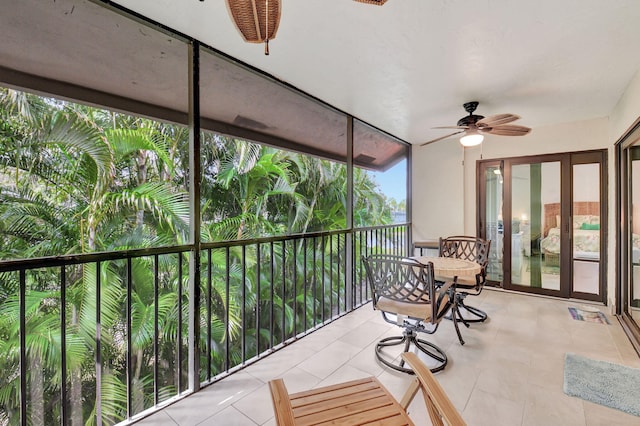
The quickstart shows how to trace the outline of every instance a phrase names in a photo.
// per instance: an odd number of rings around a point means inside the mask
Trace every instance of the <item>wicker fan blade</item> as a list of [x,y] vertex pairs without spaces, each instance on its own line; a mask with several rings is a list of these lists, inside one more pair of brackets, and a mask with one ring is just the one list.
[[420,146],[424,146],[441,140],[448,138],[457,134],[462,133],[465,131],[463,130],[459,130],[459,131],[440,137],[426,142],[421,144],[420,145]]
[[436,127],[432,127],[432,129],[467,129],[470,127],[468,126],[440,126]]
[[477,125],[480,127],[484,126],[485,127],[493,127],[498,126],[512,122],[516,120],[520,119],[520,117],[516,115],[512,114],[499,114],[491,116],[482,119],[477,122]]
[[524,126],[514,125],[504,125],[500,126],[493,127],[488,130],[482,130],[482,132],[491,134],[495,135],[506,136],[523,136],[529,133],[532,130],[529,128]]

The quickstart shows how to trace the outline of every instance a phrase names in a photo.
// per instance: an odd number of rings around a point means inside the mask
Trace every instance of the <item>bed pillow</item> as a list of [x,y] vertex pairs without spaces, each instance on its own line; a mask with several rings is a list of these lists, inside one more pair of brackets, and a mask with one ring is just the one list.
[[600,225],[599,224],[595,224],[583,223],[582,224],[579,229],[584,230],[598,230],[600,229]]
[[600,217],[597,215],[591,215],[590,218],[590,224],[600,224]]
[[556,215],[556,222],[555,227],[558,228],[560,227],[560,215]]
[[589,224],[590,222],[590,215],[574,215],[573,218],[573,228],[575,229],[580,228],[584,223]]

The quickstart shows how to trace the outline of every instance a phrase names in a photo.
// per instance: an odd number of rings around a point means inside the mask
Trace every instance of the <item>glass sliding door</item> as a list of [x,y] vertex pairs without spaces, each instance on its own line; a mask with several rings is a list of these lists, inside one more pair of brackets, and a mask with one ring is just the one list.
[[[598,301],[605,301],[604,247],[606,233],[599,223],[606,223],[605,195],[606,187],[606,150],[571,153],[480,161],[478,169],[478,193],[479,203],[478,232],[481,237],[493,240],[488,271],[488,280],[507,289],[566,298],[570,297]],[[637,277],[640,283],[640,264]]]
[[617,189],[619,208],[617,212],[616,229],[618,248],[618,284],[619,295],[616,310],[620,315],[624,329],[635,348],[640,354],[640,117],[629,132],[624,136],[616,147],[616,162],[618,175]]
[[628,311],[636,323],[640,323],[640,147],[634,146],[630,151],[631,164],[630,165],[630,177],[629,181],[631,201],[630,206],[630,222],[631,234],[629,238],[630,269],[631,267],[630,282],[628,292]]
[[480,171],[484,184],[485,191],[484,198],[486,200],[484,213],[485,215],[483,230],[485,238],[492,241],[489,256],[489,262],[487,268],[487,280],[498,283],[502,282],[503,274],[503,219],[502,215],[503,201],[503,175],[502,166],[499,162],[495,164],[488,164]]
[[538,288],[556,291],[560,291],[560,263],[562,234],[559,227],[559,219],[561,211],[561,161],[514,164],[511,169],[511,210],[510,214],[511,228],[510,232],[511,264],[510,285]]
[[592,156],[584,155],[580,157],[576,155],[572,162],[572,199],[571,242],[572,292],[571,296],[584,299],[601,300],[600,294],[603,290],[601,286],[604,270],[601,266],[603,254],[602,249],[604,237],[604,230],[601,225],[606,219],[602,214],[601,197],[603,180],[601,163],[588,161],[596,160]]

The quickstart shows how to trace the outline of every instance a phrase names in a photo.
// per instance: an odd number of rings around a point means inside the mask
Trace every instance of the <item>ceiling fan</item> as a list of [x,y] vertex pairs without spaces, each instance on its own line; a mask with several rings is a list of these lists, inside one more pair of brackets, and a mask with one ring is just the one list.
[[507,124],[521,118],[513,114],[499,114],[487,117],[473,114],[479,103],[475,101],[462,104],[464,108],[469,114],[458,121],[456,126],[449,126],[433,127],[436,129],[459,129],[450,134],[422,143],[421,147],[450,137],[462,133],[464,133],[460,141],[463,146],[474,146],[480,144],[484,138],[483,134],[488,134],[504,136],[524,136],[530,132],[531,128],[523,126]]

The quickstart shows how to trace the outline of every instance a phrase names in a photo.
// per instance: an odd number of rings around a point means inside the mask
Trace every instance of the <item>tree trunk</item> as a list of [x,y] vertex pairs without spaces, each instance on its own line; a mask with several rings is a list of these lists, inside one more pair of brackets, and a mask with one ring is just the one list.
[[[146,183],[147,179],[147,155],[145,151],[139,151],[137,161],[138,167],[138,171],[137,175],[138,179],[138,185]],[[138,205],[138,209],[136,215],[136,227],[140,227],[143,225],[144,217],[144,205],[141,200]]]
[[68,394],[70,406],[70,418],[72,426],[81,426],[84,424],[83,419],[82,390],[82,381],[80,371],[71,371],[69,375],[70,385],[69,393]]
[[42,364],[40,357],[35,354],[29,357],[29,373],[30,379],[29,383],[30,403],[30,425],[44,425],[44,384]]
[[[83,425],[82,387],[82,381],[80,371],[69,371],[69,385],[70,387],[68,395],[70,407],[70,418],[72,426],[79,426]],[[75,329],[78,323],[78,314],[76,306],[72,306],[71,323]],[[62,379],[66,381],[66,378]]]

